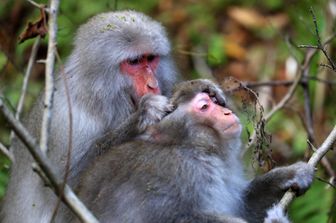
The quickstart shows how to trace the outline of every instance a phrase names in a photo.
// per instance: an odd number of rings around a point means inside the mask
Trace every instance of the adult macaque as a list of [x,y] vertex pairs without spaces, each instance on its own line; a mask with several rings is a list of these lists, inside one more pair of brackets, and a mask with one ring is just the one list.
[[[290,166],[277,168],[262,176],[257,178],[250,183],[245,180],[242,163],[239,158],[241,125],[238,119],[231,110],[226,107],[225,98],[221,90],[211,82],[203,80],[196,80],[182,83],[178,85],[171,100],[171,104],[175,109],[156,124],[148,125],[144,133],[139,135],[132,140],[119,146],[109,147],[105,144],[101,155],[92,160],[90,165],[82,172],[77,190],[79,196],[93,212],[101,222],[113,223],[132,222],[136,223],[177,222],[231,222],[262,222],[266,216],[266,212],[282,195],[289,188],[294,187],[302,191],[306,190],[312,182],[313,169],[310,165],[300,162]],[[267,214],[266,222],[288,222],[280,208],[274,207]]]
[[[120,11],[100,14],[94,17],[79,28],[74,44],[74,48],[65,66],[64,74],[69,87],[73,119],[72,151],[70,172],[68,183],[74,187],[77,183],[77,176],[87,163],[83,157],[97,137],[118,127],[118,132],[131,131],[130,135],[135,134],[146,124],[153,122],[161,118],[149,115],[158,112],[159,115],[165,113],[167,100],[158,94],[169,95],[176,80],[176,71],[170,55],[170,45],[164,29],[159,23],[140,13],[132,11]],[[7,193],[3,203],[1,222],[6,223],[42,223],[49,222],[58,199],[51,190],[47,188],[37,174],[33,173],[31,166],[33,159],[20,142],[15,141],[13,147],[16,161],[13,165]],[[66,165],[69,136],[69,122],[67,102],[63,80],[59,77],[55,84],[56,88],[52,116],[48,156],[62,174]],[[40,96],[24,123],[35,137],[39,139],[43,104],[42,96]],[[148,92],[157,95],[146,98],[149,109],[145,110],[146,118],[140,116],[132,117],[138,106],[140,98]],[[130,122],[136,119],[139,126],[133,126],[129,130]],[[61,217],[56,221],[64,222]],[[128,122],[122,123],[128,118]]]

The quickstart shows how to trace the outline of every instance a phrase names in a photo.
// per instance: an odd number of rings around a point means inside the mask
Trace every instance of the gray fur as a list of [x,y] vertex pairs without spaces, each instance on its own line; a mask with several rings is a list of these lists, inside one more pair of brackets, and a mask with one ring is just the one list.
[[[74,44],[74,48],[65,65],[65,73],[69,87],[73,114],[73,141],[71,163],[71,169],[69,183],[73,186],[77,184],[77,176],[86,164],[83,160],[84,155],[90,147],[92,143],[106,131],[112,131],[134,113],[137,105],[134,105],[134,94],[131,83],[128,77],[120,74],[119,65],[121,61],[147,53],[155,54],[160,56],[160,62],[156,75],[163,95],[169,95],[176,80],[176,70],[170,55],[170,45],[164,29],[159,23],[140,13],[130,11],[104,13],[100,14],[92,18],[79,28]],[[1,222],[6,223],[44,223],[49,221],[56,204],[56,197],[50,189],[45,187],[37,175],[32,172],[31,165],[33,160],[21,143],[16,140],[13,145],[16,162],[12,165],[11,176],[7,193],[3,202]],[[54,164],[62,173],[67,159],[68,130],[69,126],[66,98],[62,79],[58,77],[55,85],[56,87],[48,155]],[[25,124],[32,134],[38,138],[41,124],[42,95],[26,119]],[[56,222],[64,222],[61,216]]]
[[[310,164],[302,162],[298,162],[289,166],[281,167],[276,168],[263,175],[259,176],[252,180],[248,186],[245,191],[245,199],[246,211],[245,216],[248,222],[255,223],[259,223],[265,218],[267,210],[270,208],[280,200],[286,191],[290,188],[297,192],[296,195],[302,195],[310,186],[313,180],[314,172],[314,168]],[[276,207],[274,213],[279,213]]]
[[290,222],[286,214],[285,214],[283,209],[278,205],[274,205],[272,208],[267,211],[267,215],[264,221],[264,223],[290,223]]
[[[204,122],[196,120],[191,114],[187,113],[186,100],[176,100],[181,97],[189,97],[202,90],[213,89],[213,94],[217,93],[219,97],[224,98],[220,89],[212,88],[213,84],[207,81],[194,82],[188,82],[203,86],[192,88],[183,88],[183,92],[177,90],[171,103],[177,108],[156,125],[148,126],[148,131],[136,137],[130,142],[105,150],[100,156],[96,157],[82,174],[80,185],[77,189],[79,195],[101,222],[129,222],[140,223],[171,222],[246,222],[233,216],[240,216],[240,209],[243,205],[243,191],[247,183],[243,176],[243,170],[239,156],[240,141],[239,137],[224,141],[219,134],[208,130],[210,126],[204,126]],[[155,139],[157,131],[159,138]]]
[[[101,222],[116,223],[130,222],[137,223],[173,222],[194,223],[226,223],[267,222],[289,223],[288,219],[279,206],[272,207],[281,197],[288,188],[295,186],[303,192],[311,185],[313,174],[313,169],[310,165],[300,162],[287,167],[279,167],[249,182],[245,179],[242,163],[239,157],[241,144],[239,133],[228,140],[221,131],[210,125],[212,117],[202,120],[192,114],[189,103],[197,93],[206,92],[210,95],[215,96],[218,102],[225,105],[225,98],[222,91],[211,82],[202,80],[195,80],[179,84],[176,88],[170,103],[176,108],[173,112],[162,119],[159,123],[146,127],[146,131],[139,135],[132,135],[133,139],[128,138],[127,142],[116,146],[106,138],[101,140],[107,140],[102,153],[91,160],[91,164],[82,172],[79,186],[77,190],[80,197],[98,218]],[[73,219],[69,222],[78,222]]]

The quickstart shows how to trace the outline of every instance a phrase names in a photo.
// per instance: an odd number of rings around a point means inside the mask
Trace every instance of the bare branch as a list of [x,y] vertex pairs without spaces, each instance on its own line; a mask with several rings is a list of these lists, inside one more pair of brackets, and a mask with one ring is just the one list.
[[323,53],[327,59],[329,63],[332,67],[334,71],[336,70],[336,66],[335,64],[328,54],[324,46],[321,42],[321,40],[317,24],[317,20],[313,9],[311,6],[310,11],[312,15],[315,28],[316,37],[318,42],[318,46],[319,48]]
[[[309,159],[308,164],[312,165],[312,166],[316,167],[318,163],[324,156],[328,151],[330,149],[331,149],[336,140],[336,124],[333,129],[325,140],[319,148],[313,154],[311,158]],[[295,197],[295,192],[288,190],[283,197],[280,202],[281,207],[285,210]]]
[[32,0],[26,0],[34,6],[38,8],[43,9],[48,12],[50,11],[47,9],[46,10],[46,5],[42,4],[39,4]]
[[291,99],[295,92],[298,86],[305,71],[306,70],[309,68],[309,64],[314,54],[314,50],[308,50],[306,55],[304,63],[301,70],[295,78],[293,83],[292,85],[285,96],[282,98],[280,102],[276,104],[270,112],[265,115],[265,118],[266,122],[278,111],[284,107],[287,102]]
[[[31,75],[33,66],[36,59],[37,52],[40,44],[40,37],[39,35],[36,39],[32,48],[32,51],[29,60],[26,72],[25,73],[20,98],[17,107],[15,117],[18,120],[20,120],[20,118],[22,111],[24,103],[27,90],[28,86],[29,79]],[[10,138],[10,142],[13,140],[14,136],[14,134],[12,130]]]
[[11,160],[12,163],[15,161],[13,153],[3,144],[0,142],[0,151],[10,160]]
[[[60,57],[57,51],[56,50],[56,55],[57,59],[61,65],[60,64],[60,69],[61,77],[62,77],[65,88],[66,99],[68,108],[69,129],[68,132],[68,141],[67,156],[65,168],[65,173],[63,179],[63,186],[62,184],[63,189],[63,193],[67,182],[67,181],[70,171],[71,162],[72,148],[73,128],[73,115],[72,110],[71,99],[69,91],[69,88],[67,80],[65,73],[65,69]],[[52,218],[51,222],[53,222],[53,221],[56,216],[57,211],[59,207],[62,197],[60,196],[55,208]]]
[[23,106],[28,85],[28,82],[31,75],[33,66],[36,59],[37,52],[39,47],[41,37],[40,39],[39,35],[36,39],[32,48],[32,51],[29,60],[26,72],[25,71],[25,75],[21,92],[21,94],[18,105],[16,111],[15,118],[18,120],[20,120],[20,116],[22,111]]
[[303,82],[301,83],[302,89],[303,87],[304,100],[304,104],[305,120],[309,143],[310,142],[314,144],[315,141],[313,123],[313,116],[312,112],[310,94],[309,90],[308,77],[310,76],[309,73],[309,66],[307,66],[307,68],[303,70],[303,76],[302,78]]
[[[304,63],[295,78],[292,85],[291,86],[286,95],[282,98],[280,102],[279,102],[273,107],[271,111],[267,113],[264,117],[264,122],[266,123],[271,119],[274,114],[285,106],[292,97],[294,94],[301,81],[304,71],[309,68],[309,64],[315,52],[315,50],[308,50],[305,59]],[[256,132],[254,131],[251,136],[244,150],[243,149],[243,154],[254,144],[257,138]]]
[[328,181],[319,177],[316,177],[316,179],[326,184],[335,189],[336,189],[336,186],[332,183],[334,183],[333,180],[333,178],[332,178]]
[[[255,88],[267,86],[273,87],[282,86],[286,87],[290,86],[295,82],[291,80],[271,80],[269,81],[251,82],[245,82],[243,83],[246,87],[251,88]],[[311,76],[307,77],[307,80],[311,80],[323,83],[325,84],[334,85],[336,84],[336,81],[327,80],[316,77],[309,77]],[[307,81],[305,80],[300,80],[300,84],[302,84]]]
[[319,66],[327,68],[331,70],[333,70],[333,67],[327,64],[320,63]]
[[63,192],[63,181],[59,174],[55,170],[48,159],[45,153],[41,149],[38,144],[36,139],[32,137],[26,128],[17,120],[4,103],[0,94],[0,110],[3,115],[8,122],[12,127],[15,133],[21,140],[26,146],[29,151],[40,167],[43,171],[44,175],[48,178],[53,189],[55,193],[59,196],[63,193],[62,200],[76,215],[82,222],[93,223],[98,223],[98,221],[92,214],[76,196],[69,186],[65,185]]
[[319,49],[319,46],[311,45],[305,45],[301,44],[303,45],[298,45],[298,48],[302,48],[315,49]]
[[42,123],[40,143],[40,146],[43,152],[47,153],[48,143],[48,138],[50,130],[51,114],[53,101],[54,91],[54,71],[55,53],[56,49],[57,27],[57,16],[59,4],[59,0],[50,0],[50,7],[48,27],[49,39],[48,46],[48,50],[46,66],[46,76],[45,92],[44,103],[44,109]]

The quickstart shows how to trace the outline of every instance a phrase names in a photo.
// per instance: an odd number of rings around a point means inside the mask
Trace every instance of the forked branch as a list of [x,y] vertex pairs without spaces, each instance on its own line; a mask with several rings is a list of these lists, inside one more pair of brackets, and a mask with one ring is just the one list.
[[[330,149],[331,149],[334,144],[336,140],[336,124],[333,129],[325,140],[322,144],[313,154],[309,160],[308,163],[309,164],[315,167],[316,167],[318,163]],[[284,210],[285,210],[295,197],[295,193],[294,192],[289,190],[290,191],[287,191],[281,200],[280,203],[280,204]]]

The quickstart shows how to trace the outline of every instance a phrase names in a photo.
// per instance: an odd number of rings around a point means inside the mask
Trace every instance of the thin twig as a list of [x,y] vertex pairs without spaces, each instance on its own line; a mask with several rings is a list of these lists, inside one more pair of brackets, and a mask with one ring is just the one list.
[[305,72],[305,70],[309,68],[309,64],[314,54],[314,50],[308,50],[306,55],[304,63],[301,70],[297,76],[295,77],[294,82],[288,91],[287,94],[283,97],[281,101],[275,105],[271,111],[265,115],[265,118],[266,122],[278,111],[283,108],[286,103],[291,99],[295,92],[300,82],[304,72]]
[[317,150],[315,146],[308,140],[307,139],[307,144],[308,144],[310,149],[314,152]]
[[312,112],[310,95],[309,88],[308,77],[310,76],[309,74],[310,68],[308,65],[307,68],[303,70],[303,74],[302,78],[303,82],[302,81],[301,85],[303,89],[304,97],[304,105],[305,119],[308,136],[308,139],[310,143],[314,144],[315,141],[313,123],[313,117]]
[[[316,167],[318,163],[324,156],[328,151],[332,147],[336,140],[336,124],[333,129],[325,140],[322,144],[317,150],[318,151],[314,152],[308,162],[308,164],[313,165],[311,166]],[[290,203],[291,203],[295,196],[295,194],[294,192],[289,190],[289,191],[286,192],[280,202],[281,207],[284,209],[286,209]]]
[[[35,62],[37,53],[40,43],[40,36],[38,36],[35,40],[32,49],[28,64],[25,74],[23,82],[22,87],[20,98],[17,107],[15,117],[18,120],[20,120],[20,117],[22,112],[26,94],[30,77],[32,72],[33,66]],[[10,140],[10,145],[14,137],[14,133],[15,132],[11,131]]]
[[[310,11],[311,15],[312,14],[315,31],[315,35],[317,40],[318,48],[318,49],[322,51],[328,61],[329,64],[326,64],[320,63],[320,66],[326,67],[336,72],[335,68],[336,68],[335,64],[330,57],[325,47],[332,39],[333,35],[332,35],[327,39],[325,43],[322,44],[321,38],[318,27],[317,22],[317,20],[313,9],[311,6]],[[302,85],[304,89],[306,118],[307,126],[308,137],[313,144],[315,144],[315,139],[313,126],[312,113],[310,104],[311,102],[309,94],[309,90],[307,85]],[[326,157],[323,157],[321,163],[322,165],[331,177],[335,177],[335,172],[331,167],[330,163]],[[325,91],[325,86],[321,86],[321,88],[316,90],[317,93],[322,93],[324,97]],[[327,27],[327,31],[332,32],[332,28],[331,27]],[[322,101],[320,96],[318,105],[322,105]],[[331,20],[333,19],[329,16],[326,17]],[[304,76],[308,76],[308,73],[307,75]],[[323,96],[322,99],[324,98]]]
[[63,183],[62,188],[63,188],[61,196],[60,195],[51,219],[51,223],[52,222],[56,216],[57,211],[60,205],[63,194],[67,181],[70,171],[71,162],[72,148],[73,128],[73,117],[71,101],[67,79],[65,72],[64,66],[59,55],[57,51],[56,50],[56,55],[57,59],[61,65],[60,64],[60,69],[61,77],[62,77],[65,88],[66,99],[68,108],[69,129],[68,132],[68,142],[67,155],[66,164],[64,169],[65,173],[63,179]]
[[[309,143],[311,143],[311,145],[315,145],[316,140],[315,137],[313,122],[312,106],[310,96],[309,88],[307,79],[309,78],[309,65],[304,71],[302,80],[304,81],[301,85],[303,89],[304,97],[304,104],[305,118],[304,120],[307,132],[308,138]],[[335,172],[331,167],[329,160],[325,157],[323,157],[321,163],[322,165],[331,177],[335,177]]]
[[45,88],[44,107],[42,123],[41,132],[40,142],[40,146],[43,152],[46,153],[48,148],[48,138],[50,130],[51,117],[53,100],[54,92],[54,71],[55,53],[56,49],[57,27],[57,16],[59,5],[59,0],[50,0],[50,7],[48,27],[49,39],[48,46],[48,50],[46,68],[46,79]]
[[326,180],[319,177],[315,177],[316,179],[326,184],[327,184],[334,189],[336,189],[336,186],[331,182]]
[[319,66],[327,68],[334,71],[332,66],[327,64],[324,64],[320,63]]
[[[265,123],[267,123],[272,117],[275,113],[284,107],[293,96],[297,88],[298,87],[304,72],[309,66],[309,64],[314,54],[315,50],[307,50],[307,51],[304,62],[301,68],[295,78],[293,82],[286,95],[282,98],[280,102],[279,102],[273,107],[271,111],[267,113],[264,117]],[[249,140],[249,141],[245,147],[244,152],[248,150],[255,142],[257,138],[256,132],[254,131],[251,136]]]
[[[246,87],[251,88],[255,88],[269,86],[273,87],[282,86],[286,87],[290,86],[295,82],[291,80],[272,80],[270,81],[252,82],[247,82],[243,83]],[[335,85],[336,83],[336,81],[327,80],[315,77],[307,77],[307,80],[311,80],[315,81],[320,82],[331,85]],[[302,84],[306,81],[304,80],[300,80],[300,84]]]
[[15,160],[14,157],[13,153],[3,144],[0,142],[0,150],[13,164]]
[[34,6],[38,8],[43,9],[48,12],[49,12],[49,10],[45,8],[47,7],[43,4],[39,4],[35,2],[32,0],[26,0]]
[[301,48],[316,49],[320,49],[319,46],[312,45],[308,45],[302,44],[297,46],[299,47],[297,48]]
[[4,103],[0,94],[0,110],[3,115],[8,122],[12,127],[16,134],[26,146],[29,151],[42,170],[45,175],[49,180],[52,187],[55,193],[59,196],[63,193],[62,200],[74,213],[82,222],[93,223],[98,223],[98,221],[79,199],[77,197],[68,185],[66,185],[63,192],[63,180],[61,176],[57,173],[46,155],[41,149],[36,139],[32,137],[26,128],[17,120]]
[[324,46],[321,41],[321,40],[317,23],[317,20],[314,11],[312,7],[310,7],[310,13],[312,14],[315,30],[315,34],[317,39],[318,45],[318,47],[323,53],[327,59],[329,63],[333,69],[335,72],[336,70],[336,66],[335,64],[328,54]]

